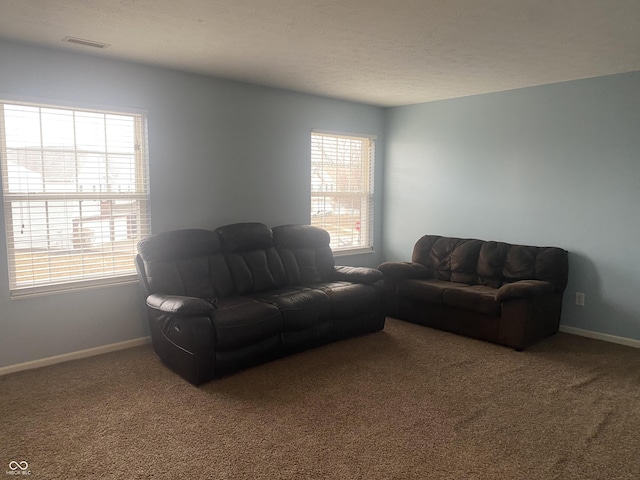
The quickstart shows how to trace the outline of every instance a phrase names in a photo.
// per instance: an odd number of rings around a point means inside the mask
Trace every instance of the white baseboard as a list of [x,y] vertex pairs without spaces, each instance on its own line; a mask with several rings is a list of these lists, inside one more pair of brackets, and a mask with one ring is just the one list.
[[640,348],[640,340],[616,336],[569,326],[560,325],[559,331],[571,334],[600,340],[632,347],[636,348]]
[[143,337],[135,339],[97,347],[78,351],[26,362],[0,368],[0,376],[16,372],[33,369],[79,359],[90,357],[143,345],[151,343],[151,337]]

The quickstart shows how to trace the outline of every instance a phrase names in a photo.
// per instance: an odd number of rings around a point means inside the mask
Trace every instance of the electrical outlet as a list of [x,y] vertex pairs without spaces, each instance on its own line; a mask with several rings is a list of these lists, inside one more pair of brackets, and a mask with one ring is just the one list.
[[575,297],[575,304],[579,306],[585,306],[585,293],[581,292],[576,292]]

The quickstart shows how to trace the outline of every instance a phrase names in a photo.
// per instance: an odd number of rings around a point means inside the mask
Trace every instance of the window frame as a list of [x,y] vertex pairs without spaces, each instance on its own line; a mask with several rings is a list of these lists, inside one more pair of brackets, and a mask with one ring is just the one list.
[[[377,142],[377,135],[372,135],[351,133],[312,129],[311,134],[311,173],[310,178],[311,182],[310,195],[310,224],[329,230],[324,222],[314,222],[314,216],[313,207],[314,199],[331,197],[360,199],[366,211],[361,217],[361,229],[364,239],[360,244],[353,246],[340,247],[335,245],[333,235],[331,248],[335,256],[343,256],[370,253],[374,252],[375,194],[375,153]],[[366,143],[366,155],[363,155],[364,166],[363,164],[362,178],[366,188],[361,191],[353,192],[338,190],[320,191],[314,190],[313,182],[314,172],[314,136],[329,138],[335,140],[351,140]]]
[[[151,232],[149,168],[147,130],[148,112],[140,108],[90,104],[37,98],[14,97],[0,94],[0,185],[2,189],[4,230],[6,237],[6,251],[8,282],[10,298],[24,298],[33,296],[137,282],[134,259],[136,243]],[[104,115],[105,128],[108,115],[130,117],[132,121],[134,160],[132,186],[134,191],[126,192],[103,191],[95,192],[67,191],[55,192],[9,192],[10,175],[9,160],[5,111],[7,105],[39,108],[38,118],[42,122],[43,109],[65,110],[73,113],[97,114]],[[117,240],[110,239],[111,250],[100,247],[100,254],[112,261],[112,270],[89,274],[81,271],[92,265],[84,260],[80,261],[81,268],[69,267],[67,278],[50,278],[46,280],[36,280],[33,272],[30,281],[19,281],[17,269],[19,261],[14,234],[13,204],[17,203],[39,202],[44,203],[59,202],[66,208],[65,202],[78,202],[79,208],[83,201],[92,202],[106,202],[109,207],[108,213],[98,221],[115,221],[116,214],[111,210],[118,201],[130,202],[135,221],[132,237],[129,242],[129,226],[127,218],[127,243],[131,243],[131,267],[121,272],[115,266],[116,261],[130,254],[128,250],[121,252],[113,247]],[[52,241],[48,230],[53,221],[47,211],[42,228],[47,229],[46,242]],[[56,249],[48,246],[43,253],[49,263],[48,270]],[[77,144],[65,152],[77,157],[79,153],[85,153]],[[65,213],[66,223],[73,223],[74,215]],[[105,144],[104,157],[125,154],[109,153]],[[44,154],[47,150],[41,139],[39,147]],[[75,243],[74,230],[70,242]],[[77,171],[75,177],[62,177],[77,180]],[[48,177],[42,172],[43,182]],[[84,218],[80,217],[81,230]],[[77,125],[74,117],[74,130]],[[70,256],[68,252],[63,256]]]

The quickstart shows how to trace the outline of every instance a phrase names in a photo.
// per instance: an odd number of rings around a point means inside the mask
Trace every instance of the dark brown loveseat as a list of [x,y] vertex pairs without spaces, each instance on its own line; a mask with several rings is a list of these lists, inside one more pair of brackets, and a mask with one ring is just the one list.
[[271,229],[261,223],[242,223],[221,227],[214,231],[195,229],[170,231],[151,235],[139,243],[136,264],[145,295],[153,347],[162,361],[190,382],[197,384],[239,369],[298,351],[352,336],[382,330],[385,318],[382,306],[383,288],[382,274],[378,270],[361,267],[337,267],[329,243],[329,234],[324,230],[306,225],[286,225]]
[[517,245],[499,242],[425,235],[414,246],[411,262],[385,262],[378,267],[384,274],[386,289],[386,311],[389,316],[464,335],[505,345],[520,350],[558,331],[562,305],[562,299],[568,276],[568,252],[560,248]]

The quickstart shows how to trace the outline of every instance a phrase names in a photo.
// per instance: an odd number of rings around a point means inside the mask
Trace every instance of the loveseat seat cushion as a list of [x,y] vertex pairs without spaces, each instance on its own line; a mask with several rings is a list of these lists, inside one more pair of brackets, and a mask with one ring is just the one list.
[[396,292],[399,297],[403,297],[435,304],[443,304],[444,292],[448,289],[456,287],[465,287],[468,285],[455,283],[442,280],[434,279],[409,279],[398,283]]
[[273,337],[279,344],[279,336],[283,329],[283,318],[278,308],[273,305],[244,297],[234,296],[218,302],[217,308],[212,315],[215,331],[215,342],[217,349],[221,351],[232,350],[258,343]]
[[432,304],[439,304],[449,306],[493,316],[499,315],[500,309],[500,304],[496,299],[496,288],[480,285],[470,285],[434,279],[411,279],[402,281],[397,284],[396,291],[398,297],[406,298]]
[[500,303],[496,299],[496,289],[488,286],[478,285],[473,285],[469,286],[459,286],[445,290],[443,296],[443,304],[448,306],[471,311],[497,317],[500,315]]

